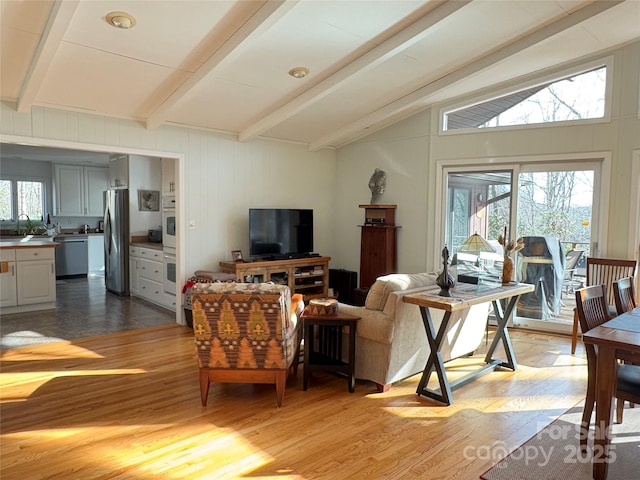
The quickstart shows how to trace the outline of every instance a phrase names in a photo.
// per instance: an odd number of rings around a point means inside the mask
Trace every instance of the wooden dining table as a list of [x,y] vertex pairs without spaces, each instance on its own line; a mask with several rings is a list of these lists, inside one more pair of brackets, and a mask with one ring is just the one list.
[[593,456],[593,479],[598,480],[606,480],[610,458],[609,454],[610,436],[613,412],[612,401],[615,396],[618,358],[629,358],[629,355],[640,355],[640,307],[622,314],[595,328],[583,334],[583,342],[597,345],[598,349],[596,375],[596,417]]

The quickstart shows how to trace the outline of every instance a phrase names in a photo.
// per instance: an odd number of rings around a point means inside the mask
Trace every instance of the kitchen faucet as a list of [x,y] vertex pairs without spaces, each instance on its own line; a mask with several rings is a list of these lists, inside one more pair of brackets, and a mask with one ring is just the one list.
[[[19,225],[20,217],[25,216],[27,219],[27,221],[30,225],[30,219],[28,215],[26,214],[20,214],[17,216],[16,225],[16,234],[19,235],[20,235],[20,230]],[[27,233],[25,228],[25,235]]]

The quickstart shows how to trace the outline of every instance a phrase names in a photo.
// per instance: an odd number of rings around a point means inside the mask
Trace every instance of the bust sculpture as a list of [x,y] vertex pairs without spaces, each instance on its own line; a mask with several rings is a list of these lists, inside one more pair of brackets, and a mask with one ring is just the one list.
[[386,186],[386,172],[378,168],[376,168],[369,181],[368,185],[372,195],[370,203],[375,205],[379,201],[385,190]]

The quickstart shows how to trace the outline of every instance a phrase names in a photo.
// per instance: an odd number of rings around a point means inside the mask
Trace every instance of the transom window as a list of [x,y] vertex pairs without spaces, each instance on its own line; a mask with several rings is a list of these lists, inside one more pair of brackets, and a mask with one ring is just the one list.
[[589,71],[562,78],[501,97],[453,111],[445,112],[442,125],[445,131],[474,128],[490,128],[520,125],[539,124],[587,119],[604,118],[605,109],[607,66],[601,66]]
[[43,220],[44,214],[45,183],[41,180],[21,179],[0,179],[0,221],[16,222],[20,216],[21,219],[27,216],[32,220]]

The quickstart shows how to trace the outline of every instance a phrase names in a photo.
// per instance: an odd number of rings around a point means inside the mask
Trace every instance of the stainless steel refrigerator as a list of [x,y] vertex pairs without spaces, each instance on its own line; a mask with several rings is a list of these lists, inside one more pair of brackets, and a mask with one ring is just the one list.
[[105,281],[107,290],[122,296],[129,295],[129,191],[125,189],[104,191],[104,204],[105,208],[104,219],[105,271]]

